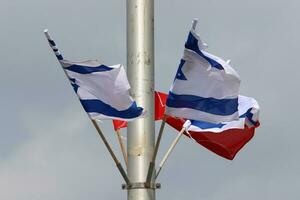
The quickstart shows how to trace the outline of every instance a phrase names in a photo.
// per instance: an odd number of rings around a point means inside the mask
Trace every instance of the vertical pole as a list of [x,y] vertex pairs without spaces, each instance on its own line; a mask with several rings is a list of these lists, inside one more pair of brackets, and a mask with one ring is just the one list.
[[118,129],[114,132],[116,132],[117,136],[120,146],[121,150],[124,160],[126,167],[128,166],[128,162],[127,155],[124,144],[122,138],[121,134],[120,129]]
[[[131,93],[139,105],[143,106],[147,110],[147,114],[145,118],[139,119],[132,122],[128,123],[127,145],[128,163],[128,169],[127,169],[129,178],[133,184],[144,183],[147,175],[148,169],[153,153],[155,141],[154,125],[154,0],[127,0],[127,69],[130,85],[131,83]],[[141,187],[136,189],[135,187],[128,190],[128,200],[155,200],[155,189]]]

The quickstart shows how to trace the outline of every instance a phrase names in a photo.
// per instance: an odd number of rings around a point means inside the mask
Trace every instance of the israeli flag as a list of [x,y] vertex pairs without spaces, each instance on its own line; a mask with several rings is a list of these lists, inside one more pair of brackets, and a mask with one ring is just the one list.
[[240,81],[239,75],[229,64],[229,60],[227,62],[220,58],[205,51],[204,50],[207,46],[195,32],[195,26],[196,22],[194,22],[193,26],[188,36],[185,46],[183,58],[181,60],[172,86],[171,87],[166,104],[166,114],[171,116],[194,120],[216,123],[227,122],[239,119],[238,104],[238,100]]
[[50,37],[46,29],[45,33],[49,43],[67,76],[69,79],[73,88],[77,95],[85,111],[87,112],[91,119],[97,120],[108,119],[116,119],[126,121],[130,121],[142,116],[146,113],[142,107],[138,107],[136,103],[129,94],[130,85],[129,84],[124,67],[121,65],[108,66],[104,65],[98,60],[89,60],[81,62],[73,62],[64,59],[58,50],[54,41]]
[[74,90],[78,96],[84,109],[92,119],[118,119],[128,121],[133,120],[143,115],[143,108],[137,106],[136,102],[131,97],[129,94],[130,85],[129,85],[124,67],[122,65],[106,66],[97,60],[90,60],[82,62],[72,62],[64,60],[60,60],[61,63],[72,85]]
[[211,123],[203,121],[201,121],[191,120],[191,126],[189,126],[188,131],[197,132],[203,132],[222,133],[222,132],[234,129],[244,129],[246,125],[248,129],[249,128],[256,127],[259,125],[259,106],[256,100],[250,97],[239,95],[238,100],[238,107],[239,119],[234,121],[218,123]]

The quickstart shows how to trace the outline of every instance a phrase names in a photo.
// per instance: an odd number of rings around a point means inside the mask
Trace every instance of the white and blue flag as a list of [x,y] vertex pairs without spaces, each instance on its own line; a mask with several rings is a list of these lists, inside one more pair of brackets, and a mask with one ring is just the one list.
[[238,100],[240,81],[239,74],[229,65],[229,61],[226,61],[205,51],[206,44],[201,41],[199,36],[196,33],[194,27],[190,31],[185,45],[184,54],[180,62],[173,84],[170,89],[166,104],[166,114],[171,116],[213,123],[227,122],[239,119],[238,104]]
[[81,62],[74,62],[65,60],[59,52],[54,42],[50,37],[46,30],[45,33],[49,43],[67,76],[69,79],[73,88],[77,95],[84,109],[92,119],[96,120],[107,119],[117,119],[127,121],[133,120],[144,115],[145,111],[142,107],[138,107],[136,103],[132,98],[129,93],[130,86],[126,74],[124,67],[121,65],[108,66],[104,65],[98,60],[89,60]]
[[211,123],[203,121],[201,121],[191,120],[191,126],[189,126],[188,131],[197,132],[205,132],[220,133],[234,129],[244,129],[246,125],[248,129],[249,128],[258,126],[259,120],[259,106],[256,100],[250,97],[239,95],[238,100],[238,108],[239,118],[240,119],[227,122],[215,123]]

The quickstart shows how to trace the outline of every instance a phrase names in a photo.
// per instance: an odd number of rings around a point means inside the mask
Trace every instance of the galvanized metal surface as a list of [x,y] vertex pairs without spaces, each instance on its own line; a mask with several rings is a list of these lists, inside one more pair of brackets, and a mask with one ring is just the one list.
[[[145,118],[139,119],[129,123],[128,126],[127,144],[128,164],[128,168],[127,170],[129,178],[132,184],[145,182],[149,166],[153,153],[155,141],[154,124],[154,0],[127,0],[127,69],[130,85],[131,83],[131,94],[138,104],[142,106],[147,110],[147,114]],[[128,200],[155,200],[155,187],[146,188],[144,187],[135,187],[133,188],[128,188]]]

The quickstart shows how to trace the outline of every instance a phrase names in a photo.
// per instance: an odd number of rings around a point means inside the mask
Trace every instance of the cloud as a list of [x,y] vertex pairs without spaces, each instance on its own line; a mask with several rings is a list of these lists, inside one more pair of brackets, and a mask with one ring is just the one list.
[[114,194],[113,190],[117,189],[121,191],[120,187],[121,179],[105,149],[99,141],[98,136],[89,123],[87,117],[69,108],[69,109],[60,111],[54,116],[47,116],[45,113],[52,113],[50,112],[44,112],[42,119],[40,113],[32,112],[22,112],[24,131],[31,136],[18,146],[10,156],[0,162],[0,199],[11,200],[17,200],[21,199],[25,200],[76,199],[99,199],[109,196],[118,196],[118,194]]

